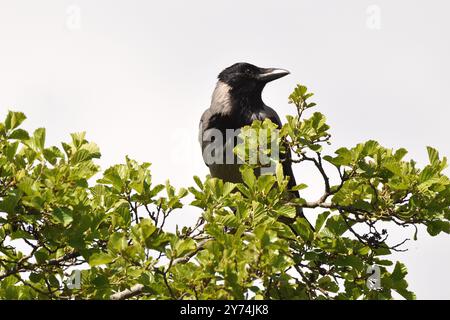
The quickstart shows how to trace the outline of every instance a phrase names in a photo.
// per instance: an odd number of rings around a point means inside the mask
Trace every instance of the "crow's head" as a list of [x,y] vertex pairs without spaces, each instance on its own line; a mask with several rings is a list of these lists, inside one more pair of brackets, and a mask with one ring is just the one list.
[[230,86],[232,90],[243,94],[248,93],[261,93],[262,90],[267,83],[285,76],[289,74],[289,71],[283,69],[269,68],[260,68],[248,63],[237,63],[222,71],[219,75],[218,79]]

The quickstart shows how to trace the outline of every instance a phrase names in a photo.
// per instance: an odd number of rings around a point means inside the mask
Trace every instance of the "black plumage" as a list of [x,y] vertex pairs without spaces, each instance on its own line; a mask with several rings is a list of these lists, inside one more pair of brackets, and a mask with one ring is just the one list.
[[[278,114],[262,101],[262,91],[267,83],[285,76],[289,74],[288,70],[271,68],[260,68],[248,63],[237,63],[222,71],[219,75],[216,87],[212,96],[211,105],[202,115],[199,128],[199,139],[202,149],[204,159],[210,170],[211,176],[230,182],[241,182],[242,178],[239,169],[240,165],[234,157],[233,163],[215,163],[208,158],[209,150],[214,143],[214,134],[220,132],[224,137],[227,129],[239,129],[247,125],[251,125],[253,121],[257,119],[262,121],[267,118],[281,128],[282,124]],[[296,183],[292,168],[289,150],[284,156],[283,163],[284,174],[289,177],[288,187],[292,188]],[[238,139],[223,139],[223,152],[231,152]],[[302,209],[298,207],[298,215],[303,217]],[[299,196],[297,191],[291,191],[294,196]]]

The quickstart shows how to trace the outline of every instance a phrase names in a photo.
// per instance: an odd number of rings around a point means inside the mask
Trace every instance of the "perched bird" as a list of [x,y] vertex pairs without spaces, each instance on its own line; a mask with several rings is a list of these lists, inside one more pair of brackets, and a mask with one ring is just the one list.
[[[241,174],[239,170],[240,164],[235,157],[229,155],[238,141],[235,136],[228,137],[227,131],[237,130],[247,125],[251,125],[254,120],[263,120],[268,118],[281,128],[282,124],[277,113],[262,101],[262,92],[266,84],[289,74],[288,70],[272,68],[260,68],[248,63],[237,63],[225,69],[219,74],[217,84],[213,93],[210,107],[204,112],[201,118],[199,128],[199,139],[202,149],[204,161],[209,168],[211,176],[230,182],[242,182]],[[289,177],[289,188],[295,187],[296,183],[292,169],[289,149],[282,164],[285,176]],[[297,216],[303,217],[303,211],[298,207]],[[293,196],[299,197],[298,191],[292,191]]]

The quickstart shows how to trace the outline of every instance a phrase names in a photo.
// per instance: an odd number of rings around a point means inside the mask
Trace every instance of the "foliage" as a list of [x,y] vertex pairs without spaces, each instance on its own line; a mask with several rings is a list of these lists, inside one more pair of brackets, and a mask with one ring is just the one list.
[[[274,175],[255,176],[252,167],[243,167],[244,184],[235,184],[208,177],[203,180],[194,176],[195,186],[177,191],[168,181],[165,185],[153,183],[148,163],[139,163],[127,157],[125,163],[108,168],[95,184],[89,183],[100,170],[94,161],[100,157],[98,146],[87,141],[84,133],[71,134],[71,142],[62,143],[62,148],[45,146],[45,129],[36,129],[32,135],[19,127],[26,117],[21,112],[9,112],[4,122],[0,124],[0,299],[11,299],[212,299],[391,299],[393,290],[408,299],[414,298],[405,279],[407,272],[405,266],[387,259],[393,250],[402,250],[399,244],[388,244],[386,230],[379,230],[380,223],[407,226],[425,225],[429,234],[450,233],[450,180],[442,173],[446,165],[446,158],[441,159],[435,149],[428,147],[430,164],[421,169],[412,161],[405,161],[406,149],[390,150],[373,141],[368,141],[351,148],[340,148],[332,155],[322,155],[324,144],[330,144],[329,128],[322,113],[315,113],[305,120],[302,113],[316,104],[306,102],[312,96],[304,86],[298,86],[290,97],[297,110],[296,116],[289,116],[278,137],[293,151],[293,162],[300,166],[310,162],[317,168],[318,176],[324,183],[324,193],[318,200],[290,199],[280,163]],[[199,208],[200,216],[196,223],[175,232],[167,232],[165,225],[174,210],[183,210],[182,199],[189,194],[195,197],[191,205]],[[294,218],[298,205],[315,210],[314,230],[299,216],[290,227],[279,220],[283,216]],[[367,267],[375,264],[381,267],[381,290],[371,290],[365,285],[368,278]],[[81,269],[81,285],[73,287],[66,280],[76,268]],[[335,169],[340,178],[338,184],[331,184],[326,167]],[[252,127],[259,129],[273,127],[273,123],[256,121]],[[301,183],[296,190],[307,187]]]

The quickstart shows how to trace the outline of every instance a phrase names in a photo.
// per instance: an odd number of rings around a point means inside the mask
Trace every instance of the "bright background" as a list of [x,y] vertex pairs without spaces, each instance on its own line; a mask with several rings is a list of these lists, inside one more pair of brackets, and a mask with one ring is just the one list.
[[[123,161],[125,155],[153,163],[153,175],[156,182],[170,181],[179,187],[192,185],[192,175],[204,176],[207,172],[197,142],[198,121],[203,110],[208,107],[218,72],[235,62],[246,61],[265,67],[279,67],[289,69],[292,74],[269,85],[264,92],[265,102],[276,109],[282,117],[295,111],[287,103],[287,97],[297,82],[305,84],[314,92],[319,111],[327,115],[333,136],[333,148],[348,146],[370,139],[376,139],[385,146],[409,149],[409,155],[423,165],[427,162],[426,145],[434,146],[444,155],[450,155],[449,133],[450,99],[450,1],[417,1],[313,0],[307,1],[227,0],[213,1],[201,0],[178,1],[46,0],[0,0],[0,117],[4,117],[8,109],[24,111],[28,117],[25,127],[30,130],[42,126],[47,128],[48,145],[68,139],[70,132],[87,131],[89,139],[98,143],[102,150],[101,168]],[[421,299],[440,298],[450,299],[450,239],[448,235],[431,238],[422,230],[417,241],[407,241],[408,252],[394,255],[408,266],[410,287]],[[304,195],[314,200],[323,189],[314,171],[294,169],[297,179],[312,186]],[[199,212],[189,208],[178,213],[173,223],[191,224]],[[406,233],[412,238],[412,230],[400,230],[392,236],[392,244]]]

